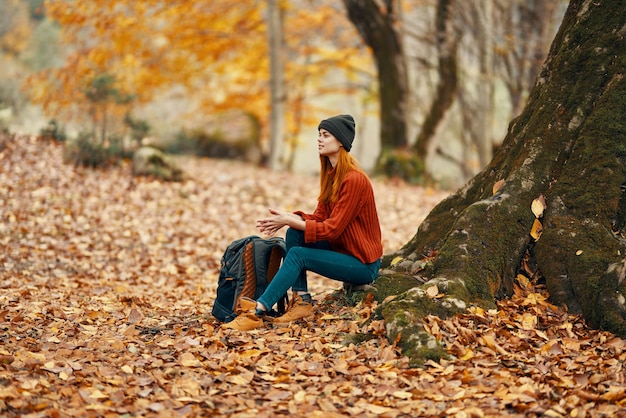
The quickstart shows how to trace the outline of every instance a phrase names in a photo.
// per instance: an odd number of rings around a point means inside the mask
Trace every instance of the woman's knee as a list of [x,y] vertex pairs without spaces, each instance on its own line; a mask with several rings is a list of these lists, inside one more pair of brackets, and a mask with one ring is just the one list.
[[288,258],[299,264],[300,264],[303,258],[302,256],[303,250],[306,250],[305,247],[297,246],[295,246],[288,251],[285,258],[285,262]]
[[302,246],[304,243],[304,231],[299,230],[291,228],[288,228],[286,232],[285,240],[287,248],[290,248],[296,246]]

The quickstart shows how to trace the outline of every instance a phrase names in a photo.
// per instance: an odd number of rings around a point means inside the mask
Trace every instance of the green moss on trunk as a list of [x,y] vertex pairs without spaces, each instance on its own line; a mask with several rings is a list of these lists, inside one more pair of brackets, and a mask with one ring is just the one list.
[[423,284],[424,280],[406,274],[389,272],[391,273],[379,276],[372,288],[368,292],[373,294],[374,298],[380,303],[390,296],[395,296],[400,295],[409,290]]

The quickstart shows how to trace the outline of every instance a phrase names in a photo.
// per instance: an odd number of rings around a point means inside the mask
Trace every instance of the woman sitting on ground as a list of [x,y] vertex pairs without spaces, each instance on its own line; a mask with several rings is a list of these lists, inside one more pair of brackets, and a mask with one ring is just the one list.
[[379,221],[372,186],[369,179],[356,160],[349,152],[355,137],[355,122],[351,115],[339,115],[321,121],[318,128],[319,133],[317,143],[321,163],[320,182],[320,192],[316,209],[311,215],[299,211],[292,213],[269,209],[270,216],[257,221],[257,227],[261,233],[271,236],[287,225],[286,240],[287,253],[280,268],[267,288],[257,301],[242,297],[237,318],[221,327],[242,330],[249,330],[262,327],[265,315],[291,287],[293,296],[285,314],[273,320],[274,323],[285,323],[313,316],[313,302],[308,290],[306,272],[310,271],[349,285],[362,285],[372,283],[377,276],[383,251]]

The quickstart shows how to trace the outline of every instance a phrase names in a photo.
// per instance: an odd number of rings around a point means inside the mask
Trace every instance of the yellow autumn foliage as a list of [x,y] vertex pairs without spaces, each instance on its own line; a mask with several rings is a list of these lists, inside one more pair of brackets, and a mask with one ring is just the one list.
[[[131,0],[85,1],[47,0],[45,4],[47,14],[61,26],[64,43],[69,52],[64,66],[37,74],[29,79],[29,87],[34,100],[53,116],[64,119],[80,117],[89,103],[83,92],[95,78],[105,74],[114,77],[118,92],[133,98],[133,105],[148,103],[174,87],[183,87],[204,113],[209,114],[234,109],[246,111],[257,117],[262,124],[268,119],[270,106],[268,40],[266,16],[266,2],[218,0],[204,1],[180,0],[173,2],[159,0],[137,1]],[[287,123],[288,133],[293,134],[301,124],[317,120],[320,115],[307,110],[305,103],[309,97],[337,91],[337,87],[328,88],[325,80],[328,74],[339,71],[362,74],[372,67],[369,55],[362,47],[355,29],[335,4],[299,7],[283,0],[285,55],[285,77],[287,85],[287,108],[291,110]],[[129,105],[113,105],[109,112],[126,112]]]

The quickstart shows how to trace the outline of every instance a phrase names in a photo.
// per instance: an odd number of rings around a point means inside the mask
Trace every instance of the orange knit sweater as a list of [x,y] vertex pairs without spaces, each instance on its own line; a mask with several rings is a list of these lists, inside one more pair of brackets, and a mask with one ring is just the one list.
[[372,186],[367,176],[362,172],[354,170],[346,175],[339,188],[339,200],[335,203],[325,203],[319,202],[313,214],[306,214],[300,211],[294,212],[300,216],[306,221],[305,234],[305,242],[329,241],[331,248],[335,251],[352,255],[364,263],[371,263],[379,259],[383,254],[381,231]]

